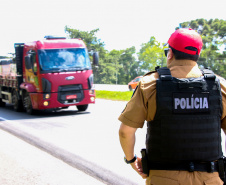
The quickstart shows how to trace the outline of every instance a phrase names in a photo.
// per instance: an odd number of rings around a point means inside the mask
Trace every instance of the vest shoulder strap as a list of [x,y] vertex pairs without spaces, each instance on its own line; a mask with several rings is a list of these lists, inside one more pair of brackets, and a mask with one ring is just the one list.
[[[155,68],[158,73],[161,80],[172,80],[171,72],[170,71],[167,67],[164,67],[160,68],[159,66]],[[201,71],[205,79],[213,79],[213,81],[216,77],[216,76],[213,71],[207,68],[202,70]]]
[[[172,80],[172,76],[170,70],[166,67],[162,67],[161,69],[158,65],[155,69],[158,73],[159,74],[159,78],[162,80]],[[201,71],[205,79],[210,79],[215,80],[216,78],[216,76],[213,71],[207,68],[202,70]]]
[[172,76],[170,70],[166,67],[161,67],[163,68],[156,67],[156,71],[158,72],[159,76],[160,79],[163,80],[172,80]]
[[203,75],[205,79],[213,79],[213,81],[216,77],[216,76],[213,71],[207,68],[202,70],[201,70]]

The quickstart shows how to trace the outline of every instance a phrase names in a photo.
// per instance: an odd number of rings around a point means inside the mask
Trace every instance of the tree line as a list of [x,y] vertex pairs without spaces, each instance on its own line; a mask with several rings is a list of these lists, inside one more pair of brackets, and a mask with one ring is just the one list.
[[[93,66],[94,79],[94,83],[99,84],[126,84],[136,77],[141,76],[150,71],[154,70],[156,66],[166,66],[166,58],[164,55],[164,43],[158,42],[154,36],[151,36],[148,42],[141,45],[141,49],[137,52],[134,46],[121,50],[113,50],[109,51],[104,48],[104,43],[100,39],[96,37],[96,33],[100,30],[96,29],[89,31],[83,31],[65,26],[65,31],[70,38],[81,38],[85,43],[87,47],[88,51],[98,51],[100,60],[98,66]],[[205,68],[209,67],[211,69],[217,74],[225,78],[226,78],[226,20],[218,19],[212,19],[208,20],[204,19],[197,19],[195,20],[188,21],[179,24],[179,27],[175,27],[175,29],[184,28],[191,28],[195,30],[202,36],[203,42],[203,47],[198,63],[200,68]],[[0,59],[6,57],[0,55]]]
[[[147,72],[155,69],[156,66],[166,66],[166,58],[164,55],[164,43],[158,42],[154,36],[151,36],[149,42],[141,44],[141,49],[137,53],[134,46],[123,50],[116,50],[108,51],[104,49],[104,43],[94,35],[100,30],[96,29],[89,31],[82,31],[65,26],[65,30],[70,38],[81,38],[86,44],[89,51],[98,51],[100,59],[98,67],[93,66],[94,78],[95,83],[100,84],[126,84],[137,76],[143,75]],[[225,78],[226,78],[226,20],[216,19],[212,19],[208,20],[204,19],[197,19],[186,22],[180,23],[180,27],[175,27],[175,29],[184,28],[191,28],[195,30],[202,36],[203,42],[203,47],[198,63],[200,68],[204,68],[208,67],[214,71],[217,74]]]

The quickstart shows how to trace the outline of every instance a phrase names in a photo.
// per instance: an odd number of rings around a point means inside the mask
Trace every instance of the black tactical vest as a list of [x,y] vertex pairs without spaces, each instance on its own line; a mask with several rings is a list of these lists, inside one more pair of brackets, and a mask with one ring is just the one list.
[[207,162],[216,160],[223,156],[221,145],[221,126],[222,104],[222,98],[220,84],[213,72],[207,69],[203,71],[203,76],[198,78],[193,78],[179,79],[172,77],[169,69],[165,67],[157,69],[159,76],[156,86],[157,96],[156,94],[157,109],[155,117],[153,121],[147,123],[148,127],[146,139],[146,146],[149,162],[184,162],[188,161]]

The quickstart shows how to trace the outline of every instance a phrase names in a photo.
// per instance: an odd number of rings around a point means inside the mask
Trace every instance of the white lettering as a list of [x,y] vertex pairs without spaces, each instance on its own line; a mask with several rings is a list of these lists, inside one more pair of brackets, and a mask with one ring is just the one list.
[[194,100],[193,95],[192,93],[191,102],[191,109],[194,109]]
[[199,98],[195,98],[194,105],[195,109],[199,109]]
[[181,98],[180,105],[181,109],[185,109],[186,105],[186,101],[185,98]]
[[189,98],[186,98],[186,109],[191,109],[191,105],[189,105]]
[[209,109],[208,108],[208,102],[207,98],[204,98],[203,103],[203,108]]
[[193,97],[193,96],[192,94],[191,98],[174,98],[174,107],[175,111],[177,109],[209,109],[208,100],[208,98],[206,97]]
[[175,98],[174,100],[175,104],[174,102],[175,106],[175,109],[177,109],[177,107],[180,103],[180,102],[179,98]]

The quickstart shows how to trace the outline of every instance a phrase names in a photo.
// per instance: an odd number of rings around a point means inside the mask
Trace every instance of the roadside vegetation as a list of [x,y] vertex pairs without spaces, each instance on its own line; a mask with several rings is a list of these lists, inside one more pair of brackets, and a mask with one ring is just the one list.
[[[98,66],[92,66],[94,77],[94,84],[128,84],[133,79],[138,76],[141,76],[150,71],[154,70],[156,66],[166,67],[166,58],[164,55],[164,48],[168,47],[163,45],[166,43],[160,43],[150,32],[150,39],[146,43],[142,43],[139,51],[138,52],[134,46],[120,50],[113,50],[109,51],[105,49],[104,41],[101,41],[96,35],[99,30],[98,28],[90,31],[82,31],[75,28],[71,28],[70,26],[65,26],[65,31],[69,38],[81,38],[85,42],[91,58],[93,51],[98,51],[100,60]],[[208,67],[217,74],[225,78],[226,78],[226,20],[220,19],[211,19],[207,20],[202,18],[199,18],[194,20],[182,22],[178,25],[175,25],[175,29],[182,28],[191,28],[197,31],[201,36],[203,40],[203,48],[198,62],[199,68],[204,68]]]
[[[164,48],[166,48],[163,43],[158,42],[154,35],[150,35],[150,39],[145,43],[141,44],[141,49],[137,52],[134,46],[121,50],[113,50],[109,51],[104,48],[105,43],[98,38],[97,39],[96,34],[100,29],[96,29],[89,31],[82,31],[66,26],[65,29],[70,38],[81,38],[86,44],[89,51],[95,51],[99,52],[99,57],[100,59],[98,67],[93,66],[94,79],[94,83],[99,84],[126,84],[136,77],[144,75],[146,72],[154,70],[156,66],[166,66],[166,58],[164,55]],[[217,74],[225,78],[226,78],[226,20],[218,19],[212,19],[208,20],[201,18],[189,21],[183,22],[182,21],[179,25],[175,25],[175,29],[182,28],[191,28],[195,30],[202,35],[203,43],[203,47],[200,58],[198,62],[200,68],[204,68],[208,67],[214,71]]]
[[121,91],[112,91],[100,90],[96,90],[96,98],[105,99],[111,100],[124,101],[128,101],[130,100],[133,93],[133,91],[119,92]]

